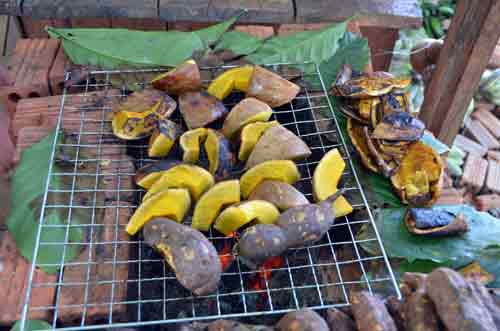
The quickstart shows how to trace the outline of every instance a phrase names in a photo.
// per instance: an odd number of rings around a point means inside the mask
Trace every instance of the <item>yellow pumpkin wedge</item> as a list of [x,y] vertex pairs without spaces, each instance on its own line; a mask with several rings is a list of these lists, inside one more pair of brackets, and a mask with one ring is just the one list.
[[214,79],[211,83],[207,89],[208,93],[216,97],[220,100],[222,100],[228,96],[234,89],[245,92],[247,91],[249,86],[254,69],[254,66],[243,66],[241,67],[233,68],[226,71],[221,74]]
[[151,136],[149,141],[148,152],[148,157],[164,157],[169,153],[175,142],[180,135],[182,131],[181,127],[174,122],[169,120],[160,120],[159,123],[158,128],[156,128]]
[[229,139],[246,124],[259,121],[265,122],[272,116],[272,110],[266,103],[254,98],[245,98],[233,107],[227,116],[223,124],[221,131],[224,136]]
[[155,217],[167,217],[177,222],[181,222],[189,209],[191,204],[191,199],[188,190],[184,189],[170,189],[159,192],[143,202],[136,210],[130,219],[126,227],[126,232],[130,235],[134,235],[150,220]]
[[160,106],[161,102],[158,102],[152,109],[144,112],[120,111],[114,114],[112,121],[112,127],[114,135],[125,140],[135,140],[144,138],[151,135],[157,126],[157,116],[155,113],[156,109]]
[[208,191],[204,193],[198,201],[193,212],[192,223],[192,227],[201,231],[208,231],[211,225],[224,207],[240,202],[240,182],[237,180],[229,180],[220,182],[211,187]]
[[276,221],[280,214],[278,209],[271,203],[263,200],[251,200],[253,201],[248,201],[226,208],[218,217],[214,224],[214,228],[225,235],[228,235],[254,220],[259,224],[272,224]]
[[199,160],[200,150],[200,146],[205,140],[207,136],[207,129],[203,128],[197,128],[199,129],[190,130],[181,135],[180,140],[180,145],[183,152],[183,162],[190,163],[195,163]]
[[[316,201],[318,202],[323,201],[338,191],[338,184],[346,165],[338,149],[333,149],[324,155],[316,167],[313,176],[313,193]],[[343,196],[341,196],[333,203],[333,207],[336,217],[344,216],[352,212],[353,208]]]
[[175,68],[154,78],[151,82],[154,88],[161,90],[174,95],[178,95],[185,92],[192,91],[196,91],[200,90],[202,86],[200,72],[198,66],[194,60],[188,60]]
[[245,172],[240,178],[241,192],[244,199],[248,198],[254,189],[264,180],[276,180],[292,184],[296,182],[300,179],[300,173],[295,163],[289,160],[271,160],[259,164]]
[[258,122],[250,123],[244,126],[241,132],[240,139],[240,146],[238,156],[239,161],[246,161],[257,143],[257,142],[267,129],[279,125],[279,121],[273,121],[269,122]]
[[208,171],[198,166],[185,164],[181,164],[170,169],[164,172],[161,176],[150,188],[143,198],[143,202],[152,197],[159,192],[171,188],[183,188],[188,189],[192,198],[196,201],[207,190],[214,185],[214,178]]
[[134,178],[136,184],[144,189],[148,189],[161,177],[163,173],[171,168],[180,164],[180,162],[176,160],[170,160],[160,160],[155,163],[149,164],[137,170],[136,174]]
[[229,177],[235,160],[234,154],[232,153],[230,143],[222,134],[215,130],[211,129],[207,129],[207,137],[204,144],[205,149],[209,163],[209,170],[211,174],[213,174],[218,181]]

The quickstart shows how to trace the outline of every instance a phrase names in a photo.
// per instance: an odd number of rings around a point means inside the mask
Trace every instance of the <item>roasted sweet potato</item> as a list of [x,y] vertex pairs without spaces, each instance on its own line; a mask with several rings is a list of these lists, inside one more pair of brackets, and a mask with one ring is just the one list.
[[304,142],[292,132],[280,125],[267,129],[258,141],[251,153],[247,161],[246,166],[247,169],[252,167],[260,163],[271,160],[298,160],[306,158],[311,155],[311,151],[305,142]]
[[151,136],[149,141],[148,152],[148,157],[165,157],[169,153],[175,142],[182,132],[182,128],[174,122],[169,120],[159,120],[158,124],[158,128],[156,128]]
[[180,145],[183,152],[183,162],[188,163],[195,163],[199,160],[200,150],[200,145],[205,141],[207,134],[207,129],[203,128],[197,128],[199,129],[190,130],[184,133],[180,138]]
[[170,188],[184,188],[188,189],[193,200],[197,201],[202,194],[214,185],[214,178],[209,172],[202,168],[194,165],[184,164],[180,164],[163,172],[161,176],[150,188],[143,198],[143,202],[152,197],[159,192],[163,191]]
[[284,231],[278,226],[271,224],[257,224],[246,229],[243,233],[240,239],[234,249],[238,254],[241,260],[249,267],[254,268],[268,259],[272,257],[281,255],[288,247],[286,237]]
[[211,225],[219,214],[223,207],[237,203],[240,201],[240,184],[238,180],[230,180],[228,181],[223,181],[216,184],[203,194],[197,203],[194,210],[192,220],[192,227],[202,231],[208,231]]
[[211,129],[207,129],[207,136],[204,145],[209,163],[209,171],[219,180],[229,177],[235,162],[235,157],[231,150],[231,144],[224,136],[217,131]]
[[304,205],[310,203],[303,194],[290,184],[284,182],[273,180],[266,180],[257,185],[248,198],[250,200],[264,200],[269,202],[276,206],[280,210],[284,211],[293,207]]
[[225,116],[228,112],[224,104],[214,97],[203,91],[201,92],[185,92],[179,96],[179,100],[180,112],[189,130],[206,126],[209,124]]
[[163,173],[171,168],[180,164],[180,162],[176,160],[170,160],[160,160],[154,163],[145,166],[137,170],[136,174],[134,178],[136,184],[143,188],[148,189],[161,177]]
[[245,92],[248,90],[250,83],[254,70],[254,66],[243,66],[241,67],[233,68],[226,71],[221,74],[214,79],[211,83],[207,89],[208,93],[216,97],[220,100],[222,100],[228,96],[235,89],[239,91]]
[[462,214],[456,216],[444,210],[428,208],[409,208],[405,217],[405,223],[409,231],[414,234],[426,236],[443,236],[460,235],[468,231],[469,227]]
[[397,331],[395,323],[386,308],[382,300],[366,291],[362,291],[360,292],[350,292],[350,298],[352,311],[359,331],[371,331],[376,330],[393,331]]
[[285,104],[293,100],[300,91],[300,87],[297,85],[281,77],[275,73],[256,65],[246,94],[247,97],[254,97],[266,103],[271,107],[277,107]]
[[252,123],[245,125],[241,131],[240,140],[240,146],[238,156],[239,161],[246,161],[257,143],[259,139],[264,133],[265,131],[271,127],[279,125],[278,121],[273,121],[269,122],[258,122]]
[[305,308],[299,310],[288,313],[280,319],[276,326],[277,330],[280,331],[328,331],[330,330],[325,320],[317,313],[309,309]]
[[177,279],[181,285],[192,292],[196,295],[206,295],[216,290],[221,277],[221,264],[217,251],[211,242],[200,232],[187,226],[179,224],[167,218],[155,218],[148,223],[144,228],[144,237],[146,242],[162,254],[167,262],[174,271]]
[[225,120],[221,131],[227,139],[231,139],[235,133],[247,124],[259,121],[266,122],[272,114],[272,109],[265,103],[254,98],[249,97],[242,100],[231,109]]
[[130,219],[126,227],[126,232],[131,235],[135,234],[150,220],[155,217],[168,217],[180,223],[189,209],[191,204],[191,200],[189,192],[187,189],[167,189],[156,194],[143,202],[136,210]]
[[396,111],[385,115],[382,119],[376,126],[371,136],[376,139],[381,139],[389,141],[417,141],[422,137],[425,129],[424,123],[407,112]]
[[154,88],[161,90],[173,95],[178,95],[187,92],[199,91],[202,85],[198,66],[194,60],[188,60],[175,68],[154,78],[151,82]]
[[327,310],[327,314],[326,319],[329,326],[330,330],[341,331],[357,331],[356,326],[352,318],[348,315],[340,310],[336,308],[331,308]]
[[300,179],[300,174],[297,167],[293,161],[285,160],[275,160],[271,161],[268,161],[261,163],[245,172],[240,179],[242,196],[247,199],[255,188],[255,187],[265,180],[278,180],[289,184],[293,184]]

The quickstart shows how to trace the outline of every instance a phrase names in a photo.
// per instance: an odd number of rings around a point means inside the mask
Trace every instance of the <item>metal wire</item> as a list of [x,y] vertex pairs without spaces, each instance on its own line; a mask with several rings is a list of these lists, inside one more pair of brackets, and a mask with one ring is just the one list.
[[[129,238],[124,236],[127,220],[119,213],[123,209],[133,212],[144,192],[139,188],[128,185],[134,172],[121,167],[122,163],[131,161],[118,152],[116,158],[103,154],[109,146],[122,147],[126,143],[115,138],[111,134],[109,115],[112,109],[106,101],[75,108],[65,88],[62,96],[34,254],[22,315],[21,331],[33,311],[49,311],[52,315],[51,329],[70,330],[142,326],[166,323],[177,323],[209,319],[247,317],[284,313],[304,307],[315,309],[349,306],[349,292],[354,289],[364,289],[373,292],[381,289],[400,296],[396,281],[373,220],[372,214],[335,114],[318,67],[311,64],[272,64],[270,68],[279,72],[286,78],[295,78],[301,86],[301,93],[290,104],[274,109],[273,118],[303,139],[313,152],[310,158],[297,163],[303,178],[295,185],[309,199],[313,201],[311,180],[315,167],[323,155],[333,148],[338,148],[347,165],[341,180],[341,186],[347,189],[346,195],[355,209],[355,214],[339,218],[326,236],[315,244],[289,250],[281,265],[263,270],[250,270],[226,249],[234,244],[235,237],[225,237],[214,230],[208,231],[207,236],[224,257],[235,261],[224,271],[218,290],[212,294],[196,297],[181,287],[171,269],[160,256],[152,251],[141,238]],[[130,93],[124,88],[117,90],[113,83],[118,78],[126,80],[128,76],[155,74],[158,70],[103,71],[93,71],[85,82],[71,88],[79,90],[76,96],[84,97],[95,91],[104,91],[107,99],[122,97]],[[50,306],[34,306],[30,300],[32,289],[50,287],[56,289],[55,302]],[[136,168],[156,161],[147,157],[147,143],[127,144],[127,152],[134,156]],[[62,247],[61,261],[43,264],[38,255],[41,247]],[[35,267],[56,267],[59,271],[52,281],[43,283],[34,277]],[[202,68],[205,84],[230,66]],[[56,230],[64,231],[64,241],[48,241],[43,232]],[[70,152],[64,161],[67,166],[63,169],[56,167],[58,152],[61,148]],[[65,217],[64,225],[46,221],[51,212],[61,212]],[[362,226],[371,226],[373,235],[360,239],[356,238],[356,231]],[[362,251],[361,244],[374,245],[380,253],[373,256]],[[68,299],[72,288],[84,294],[82,300]],[[111,279],[101,279],[95,274],[99,267],[112,273],[104,273]],[[82,231],[85,235],[79,240],[70,237],[73,230]],[[113,222],[103,222],[103,214],[114,212]],[[99,251],[111,249],[106,259],[98,259]],[[346,268],[356,269],[359,277],[353,278],[346,272]],[[68,254],[80,248],[77,259],[69,259]],[[234,105],[241,97],[236,96],[227,103],[228,108]],[[113,203],[102,197],[107,194],[114,196]],[[340,251],[347,247],[352,256],[347,256]],[[104,180],[115,177],[112,187]],[[72,317],[72,323],[66,324],[68,311]],[[146,76],[136,84],[147,85]],[[75,270],[82,270],[81,278],[75,277]],[[371,272],[373,264],[380,268],[376,273]],[[136,197],[134,201],[126,201],[129,194]],[[65,186],[53,184],[59,182],[71,183]],[[301,69],[299,77],[292,68]],[[100,302],[89,302],[95,296]],[[82,213],[88,218],[75,218]],[[68,72],[66,80],[71,78]]]

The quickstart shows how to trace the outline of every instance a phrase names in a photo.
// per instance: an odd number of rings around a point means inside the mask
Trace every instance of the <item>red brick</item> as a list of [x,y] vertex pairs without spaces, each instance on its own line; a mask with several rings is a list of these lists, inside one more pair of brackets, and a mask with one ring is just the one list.
[[497,139],[490,133],[486,127],[476,120],[468,120],[465,124],[467,131],[475,140],[488,149],[496,149],[500,148],[500,144]]
[[463,175],[461,179],[461,184],[469,188],[473,192],[477,193],[481,190],[484,184],[486,178],[486,174],[488,169],[488,161],[478,156],[471,154],[470,153],[465,162],[463,171]]
[[479,144],[464,136],[459,134],[460,135],[457,135],[453,144],[455,145],[463,151],[467,153],[476,155],[480,156],[484,156],[488,151],[487,148]]
[[274,34],[274,29],[272,26],[252,25],[239,25],[234,28],[234,30],[247,33],[253,36],[263,39],[269,38],[273,36]]
[[498,162],[494,160],[489,160],[488,163],[488,171],[486,180],[485,187],[488,191],[495,193],[500,193],[500,162]]
[[482,123],[496,138],[500,138],[500,121],[492,112],[484,110],[478,110],[474,112],[473,112],[471,116],[474,119],[476,119]]

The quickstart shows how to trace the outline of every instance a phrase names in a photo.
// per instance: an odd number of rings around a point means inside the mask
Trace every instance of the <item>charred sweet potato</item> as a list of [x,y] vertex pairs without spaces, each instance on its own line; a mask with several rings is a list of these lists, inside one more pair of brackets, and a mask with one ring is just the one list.
[[277,330],[280,331],[328,331],[330,330],[325,320],[317,313],[309,309],[305,308],[299,310],[288,313],[279,320],[276,326]]
[[192,227],[202,231],[208,231],[211,225],[219,214],[223,207],[237,203],[240,201],[240,184],[238,180],[230,180],[228,181],[223,181],[216,184],[201,196],[196,205],[193,213],[192,222]]
[[213,292],[216,290],[221,277],[221,264],[217,251],[211,242],[200,232],[190,227],[175,222],[166,218],[155,218],[148,223],[144,228],[144,238],[147,243],[161,253],[167,262],[174,271],[177,279],[181,285],[196,295],[205,295]]
[[202,85],[199,68],[194,60],[188,60],[175,68],[154,78],[151,82],[154,88],[161,90],[173,95],[178,95],[187,92],[199,91]]
[[352,143],[359,155],[362,163],[365,167],[374,172],[379,173],[379,170],[375,160],[373,160],[366,141],[363,130],[363,126],[357,123],[350,118],[347,118],[347,130]]
[[327,323],[331,330],[340,331],[357,331],[356,326],[352,318],[348,315],[340,310],[336,308],[331,308],[327,310],[326,317]]
[[214,79],[208,87],[207,92],[221,100],[225,98],[234,90],[245,92],[248,90],[250,83],[254,70],[254,66],[243,66],[241,67],[233,68],[226,71],[221,74]]
[[257,185],[258,185],[265,180],[278,180],[289,184],[293,184],[300,179],[300,173],[297,167],[293,161],[285,160],[274,160],[261,163],[245,172],[240,178],[241,188],[241,192],[244,199],[248,198]]
[[126,232],[131,235],[135,234],[150,220],[155,217],[168,217],[180,223],[189,209],[191,204],[191,198],[188,190],[184,189],[167,189],[156,194],[143,202],[136,210],[130,219],[126,227]]
[[393,331],[397,331],[395,323],[386,308],[382,300],[366,291],[362,291],[360,292],[351,292],[350,294],[351,308],[359,331],[371,331],[376,330]]
[[432,205],[437,200],[440,195],[442,187],[443,167],[441,157],[430,147],[420,142],[415,142],[408,148],[408,152],[402,160],[398,170],[391,178],[392,183],[404,203],[419,207]]
[[371,136],[376,139],[381,139],[389,141],[417,141],[422,137],[425,129],[424,123],[406,112],[402,112],[398,111],[387,114],[382,119],[376,126]]
[[207,137],[204,145],[209,163],[209,170],[216,178],[218,180],[224,179],[230,176],[231,171],[235,162],[235,157],[231,150],[231,144],[223,135],[216,131],[211,129],[207,129]]
[[169,120],[159,120],[158,124],[158,128],[155,129],[149,141],[148,152],[148,157],[164,157],[169,153],[175,142],[182,132],[182,128],[174,122]]
[[278,226],[271,224],[257,224],[246,229],[243,233],[240,239],[234,249],[245,264],[250,267],[254,268],[268,259],[272,257],[281,255],[288,247],[284,231]]
[[275,222],[279,215],[279,211],[272,203],[262,200],[255,200],[251,201],[246,201],[239,204],[228,207],[219,215],[215,223],[214,228],[225,235],[228,235],[249,223],[255,221],[260,224],[271,224]]
[[442,236],[459,235],[468,231],[469,227],[462,214],[456,216],[444,210],[428,208],[409,208],[405,217],[405,224],[410,232],[417,235],[432,236]]
[[305,142],[303,141],[292,132],[283,126],[279,125],[267,129],[257,142],[248,159],[245,167],[248,169],[259,164],[260,163],[271,160],[298,160],[307,158],[311,155],[311,151]]
[[[314,170],[313,179],[313,193],[316,200],[318,202],[325,200],[337,191],[338,184],[345,168],[345,163],[338,149],[333,149],[324,155]],[[334,203],[332,207],[334,208],[336,217],[344,216],[352,212],[353,208],[345,198],[341,195]]]
[[190,130],[184,133],[180,138],[180,145],[183,152],[183,162],[190,163],[195,163],[199,160],[200,150],[200,145],[205,141],[207,134],[207,129],[203,128],[197,128],[199,129]]
[[226,138],[231,139],[234,134],[247,124],[259,121],[266,122],[272,114],[272,109],[265,103],[254,98],[249,97],[242,100],[231,109],[224,122],[221,132]]
[[143,188],[148,189],[162,176],[163,172],[168,170],[171,168],[176,166],[180,164],[180,162],[176,160],[170,160],[160,160],[154,163],[145,166],[137,170],[136,174],[134,178],[136,184]]
[[258,122],[252,123],[245,125],[241,131],[240,140],[240,146],[238,156],[239,161],[246,161],[257,143],[257,142],[267,129],[271,127],[279,125],[278,121],[272,121],[270,122]]
[[281,77],[275,73],[256,65],[246,94],[247,97],[254,97],[266,103],[271,107],[277,107],[285,104],[293,100],[300,91],[300,87],[297,85]]
[[225,116],[228,111],[222,102],[221,102],[216,98],[203,91],[201,92],[185,92],[179,96],[179,102],[180,112],[189,130],[206,126],[209,124]]
[[188,189],[193,200],[197,201],[202,194],[214,185],[214,178],[209,172],[202,168],[194,165],[184,164],[180,164],[163,172],[161,176],[150,188],[143,198],[143,202],[160,192],[170,188],[184,188]]
[[303,194],[290,184],[284,182],[273,180],[267,180],[260,183],[251,193],[248,199],[251,200],[264,200],[269,202],[276,206],[280,210],[284,211],[293,207],[304,205],[310,203]]

